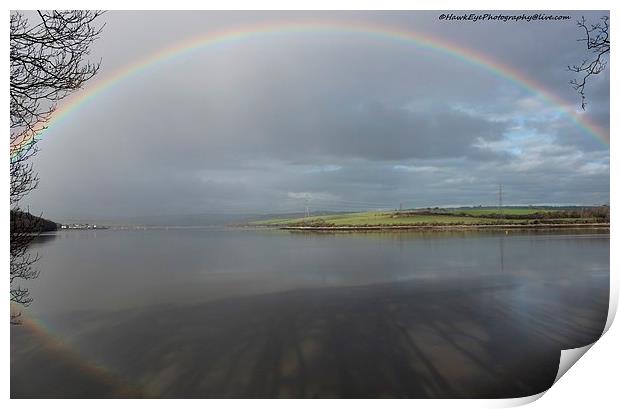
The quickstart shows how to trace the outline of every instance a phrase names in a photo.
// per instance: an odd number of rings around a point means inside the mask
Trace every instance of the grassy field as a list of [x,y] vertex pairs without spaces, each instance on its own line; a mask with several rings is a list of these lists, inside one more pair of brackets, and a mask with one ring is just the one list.
[[[554,211],[554,209],[548,208],[535,208],[507,207],[501,209],[501,213],[505,215],[528,215],[540,213],[548,213]],[[498,214],[499,212],[497,208],[467,208],[463,209],[440,209],[441,212],[446,212],[456,214],[464,213],[471,216]]]
[[274,219],[251,223],[257,225],[284,225],[307,224],[318,224],[324,222],[324,224],[332,224],[336,226],[377,225],[407,225],[412,224],[441,222],[446,223],[474,223],[483,221],[483,218],[455,216],[435,215],[416,215],[397,217],[393,217],[393,213],[387,212],[367,212],[365,213],[348,213],[335,215],[290,219]]
[[505,224],[531,225],[536,224],[566,224],[604,222],[601,218],[588,216],[576,217],[572,214],[557,209],[547,208],[502,208],[501,215],[495,208],[440,209],[405,211],[347,213],[326,215],[302,218],[280,218],[258,221],[249,224],[253,226],[308,227],[347,227],[390,226],[431,226],[454,225],[482,225]]

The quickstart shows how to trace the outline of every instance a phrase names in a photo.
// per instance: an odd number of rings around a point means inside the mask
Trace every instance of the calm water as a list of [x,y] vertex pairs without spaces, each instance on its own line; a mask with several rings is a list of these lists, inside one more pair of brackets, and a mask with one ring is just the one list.
[[155,397],[512,397],[529,395],[549,388],[555,377],[561,349],[578,347],[597,340],[606,321],[609,291],[609,234],[596,232],[482,233],[405,233],[328,234],[198,229],[140,230],[68,231],[45,237],[38,244],[40,277],[29,284],[34,299],[23,325],[11,328],[11,393],[13,397],[77,396],[82,397],[138,396]]

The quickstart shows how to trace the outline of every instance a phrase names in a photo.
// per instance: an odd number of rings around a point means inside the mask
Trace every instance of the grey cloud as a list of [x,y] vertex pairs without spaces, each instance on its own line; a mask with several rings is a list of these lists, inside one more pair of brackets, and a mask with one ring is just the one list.
[[[403,200],[409,207],[448,204],[494,204],[498,182],[505,186],[508,203],[597,203],[609,200],[609,149],[558,114],[552,105],[538,101],[532,91],[479,66],[437,51],[371,37],[339,33],[323,34],[301,33],[256,37],[224,46],[200,49],[149,68],[103,92],[44,136],[34,163],[41,176],[41,187],[28,198],[31,208],[54,218],[176,213],[303,211],[303,192],[312,195],[313,206],[332,210],[395,207]],[[270,22],[303,20],[366,23],[429,34],[472,49],[528,76],[558,97],[579,107],[579,98],[567,82],[572,78],[566,67],[584,57],[575,20],[552,23],[439,23],[436,12],[319,12],[299,13],[245,12],[109,12],[105,31],[93,51],[93,58],[103,58],[103,67],[96,81],[153,52],[214,31]],[[605,129],[609,129],[609,76],[607,70],[589,85],[587,118]],[[597,19],[601,12],[570,12],[570,16]]]

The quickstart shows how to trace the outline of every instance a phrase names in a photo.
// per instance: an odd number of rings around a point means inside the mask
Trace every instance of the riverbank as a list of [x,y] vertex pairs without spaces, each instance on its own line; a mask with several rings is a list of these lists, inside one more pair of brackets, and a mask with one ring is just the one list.
[[609,209],[606,205],[598,207],[567,208],[551,207],[511,207],[499,209],[495,208],[442,208],[352,213],[336,213],[302,217],[285,217],[249,222],[246,227],[268,227],[289,230],[314,231],[366,231],[389,230],[502,230],[515,229],[536,230],[545,229],[588,228],[609,229]]
[[283,226],[277,227],[282,230],[301,231],[324,231],[328,232],[335,231],[349,232],[364,231],[391,231],[395,230],[438,231],[484,230],[489,231],[516,230],[544,230],[567,229],[593,229],[610,230],[610,223],[583,223],[545,224],[505,224],[499,225],[495,224],[479,225],[472,224],[452,225],[407,225],[363,226]]

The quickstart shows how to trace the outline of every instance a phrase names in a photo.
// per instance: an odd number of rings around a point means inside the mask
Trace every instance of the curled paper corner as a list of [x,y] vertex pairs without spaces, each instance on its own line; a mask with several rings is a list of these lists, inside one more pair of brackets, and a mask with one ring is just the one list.
[[[582,347],[570,349],[563,349],[560,353],[560,363],[558,366],[558,372],[553,383],[552,387],[594,344],[594,342]],[[493,407],[508,408],[513,408],[519,406],[523,406],[536,401],[542,397],[550,388],[534,395],[526,396],[520,398],[502,399]]]
[[614,321],[618,307],[619,296],[620,288],[620,284],[617,279],[614,279],[614,275],[611,275],[610,280],[610,297],[608,313],[605,327],[601,335],[601,336],[605,334],[609,329]]
[[[570,349],[561,350],[560,360],[557,374],[552,386],[592,347],[594,343],[581,347]],[[526,405],[540,399],[550,388],[537,394],[516,398],[501,400],[500,404],[495,406],[504,408],[509,407],[516,407]]]
[[555,379],[554,384],[581,358],[595,343],[591,343],[591,344],[581,347],[570,349],[562,350],[561,352],[560,361],[557,374]]
[[545,391],[532,395],[516,398],[502,399],[501,402],[495,407],[508,408],[517,407],[526,405],[531,403],[537,400],[543,396],[547,392]]

